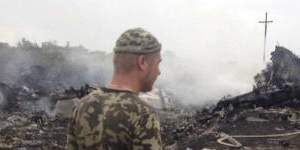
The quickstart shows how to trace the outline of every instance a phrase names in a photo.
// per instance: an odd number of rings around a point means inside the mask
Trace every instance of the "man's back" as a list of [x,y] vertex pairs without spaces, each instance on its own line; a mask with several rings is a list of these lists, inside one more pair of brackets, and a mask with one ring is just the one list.
[[137,149],[144,150],[154,150],[161,149],[160,126],[157,117],[152,108],[138,98],[137,94],[127,91],[121,91],[103,88],[102,90],[96,90],[83,98],[74,111],[69,131],[68,140],[68,149],[95,149],[104,150],[108,149],[115,150]]

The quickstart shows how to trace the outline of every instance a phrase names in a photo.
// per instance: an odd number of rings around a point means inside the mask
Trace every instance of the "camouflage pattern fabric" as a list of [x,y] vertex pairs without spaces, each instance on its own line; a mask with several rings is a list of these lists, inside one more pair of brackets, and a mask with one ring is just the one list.
[[103,88],[102,90],[96,90],[81,99],[80,103],[75,107],[69,129],[68,142],[67,149],[72,150],[162,150],[161,145],[160,126],[156,114],[151,107],[141,100],[136,94],[126,91],[117,91],[110,89]]
[[157,52],[161,50],[161,45],[155,37],[149,32],[148,32],[141,28],[133,28],[135,29],[130,29],[124,32],[119,38],[116,42],[116,44],[114,48],[114,52],[117,53],[128,53],[145,54],[150,53]]

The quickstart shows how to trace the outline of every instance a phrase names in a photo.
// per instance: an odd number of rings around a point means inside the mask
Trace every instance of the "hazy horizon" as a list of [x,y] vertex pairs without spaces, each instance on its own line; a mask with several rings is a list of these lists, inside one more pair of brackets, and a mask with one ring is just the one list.
[[[300,23],[297,19],[300,15],[299,10],[300,2],[293,0],[289,1],[271,0],[262,1],[256,0],[247,0],[243,1],[231,0],[224,1],[220,0],[167,0],[163,1],[155,0],[130,0],[126,1],[108,0],[45,0],[41,1],[37,0],[0,0],[0,34],[0,41],[9,43],[13,45],[23,37],[32,41],[40,42],[56,40],[59,45],[64,45],[68,40],[72,46],[82,45],[90,49],[111,52],[115,42],[119,35],[129,28],[142,27],[154,34],[162,44],[163,50],[175,53],[178,59],[174,62],[179,69],[170,69],[163,64],[160,81],[169,84],[171,88],[177,87],[184,89],[191,86],[189,82],[193,83],[191,93],[197,93],[197,99],[191,101],[191,103],[214,99],[218,99],[223,95],[231,94],[235,95],[243,93],[252,89],[254,75],[258,73],[265,66],[262,62],[264,25],[257,22],[264,20],[265,12],[269,13],[269,19],[274,21],[268,28],[267,57],[277,43],[290,49],[296,54],[300,54],[300,45],[296,40],[300,34],[298,28]],[[186,74],[193,77],[187,81],[181,78]]]

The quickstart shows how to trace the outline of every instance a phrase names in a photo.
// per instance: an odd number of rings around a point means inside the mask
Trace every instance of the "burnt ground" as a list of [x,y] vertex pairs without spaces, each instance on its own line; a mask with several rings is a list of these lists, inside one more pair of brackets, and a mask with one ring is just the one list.
[[[296,110],[289,110],[289,112],[283,112],[282,109],[271,109],[269,110],[251,110],[245,111],[239,114],[235,114],[232,118],[227,118],[226,120],[222,120],[217,123],[217,127],[211,132],[205,135],[192,139],[187,145],[179,147],[179,149],[183,149],[187,147],[192,148],[190,149],[200,150],[204,148],[215,149],[247,149],[278,150],[287,149],[291,150],[295,150],[300,148],[299,122],[293,119],[295,116],[292,117],[291,114],[295,115]],[[217,141],[221,132],[232,137],[242,145],[238,147],[228,146],[218,143]],[[244,137],[237,137],[239,136],[246,136]]]
[[64,149],[64,145],[66,144],[66,138],[67,130],[66,128],[69,120],[65,118],[51,117],[45,116],[47,115],[24,113],[20,113],[11,113],[10,114],[4,113],[1,114],[0,133],[0,149],[15,149],[30,150],[53,149],[58,149],[56,150]]
[[[163,146],[166,150],[241,150],[253,149],[272,150],[279,150],[283,149],[292,150],[300,149],[300,116],[299,89],[295,88],[286,93],[285,90],[275,90],[271,92],[262,92],[258,95],[254,92],[224,101],[221,101],[214,107],[197,110],[189,108],[178,108],[170,110],[158,111],[161,121],[161,131]],[[47,98],[39,98],[42,97],[30,91],[18,90],[13,90],[16,94],[9,94],[14,98],[8,99],[10,101],[0,114],[0,149],[16,150],[50,150],[55,149],[60,150],[65,149],[67,138],[68,115],[58,115],[49,111],[44,111],[45,105],[52,105],[52,100],[60,99],[60,102],[68,102],[62,105],[69,108],[74,104],[68,103],[73,101],[74,96],[79,97],[89,92],[89,86],[78,91],[73,90]],[[35,106],[33,107],[19,107],[21,106]],[[68,111],[62,107],[61,111]],[[256,99],[262,97],[265,99],[260,100]],[[83,93],[78,95],[75,93]]]
[[[271,108],[265,109],[261,108],[244,110],[233,114],[222,114],[222,112],[207,113],[207,112],[188,113],[176,112],[164,112],[160,113],[161,118],[162,138],[165,149],[175,149],[184,150],[188,149],[197,150],[207,149],[226,150],[246,149],[279,150],[283,149],[292,150],[300,149],[300,133],[292,134],[300,131],[300,123],[298,119],[300,112],[295,109],[287,108]],[[67,130],[69,119],[56,116],[50,116],[41,112],[35,113],[15,112],[13,113],[1,113],[0,118],[0,149],[20,149],[24,150],[65,149]],[[235,147],[222,144],[218,142],[222,135],[231,136],[242,145]],[[254,135],[263,137],[235,137],[240,135],[249,136]],[[225,138],[224,143],[234,144],[229,140]]]

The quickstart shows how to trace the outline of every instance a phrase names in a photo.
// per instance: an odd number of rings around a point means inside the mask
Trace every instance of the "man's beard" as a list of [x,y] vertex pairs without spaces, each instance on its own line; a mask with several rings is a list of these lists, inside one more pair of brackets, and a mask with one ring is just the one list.
[[150,70],[149,72],[145,78],[146,79],[142,80],[142,86],[141,91],[144,92],[148,92],[152,90],[154,81],[153,80],[151,77],[151,75]]

